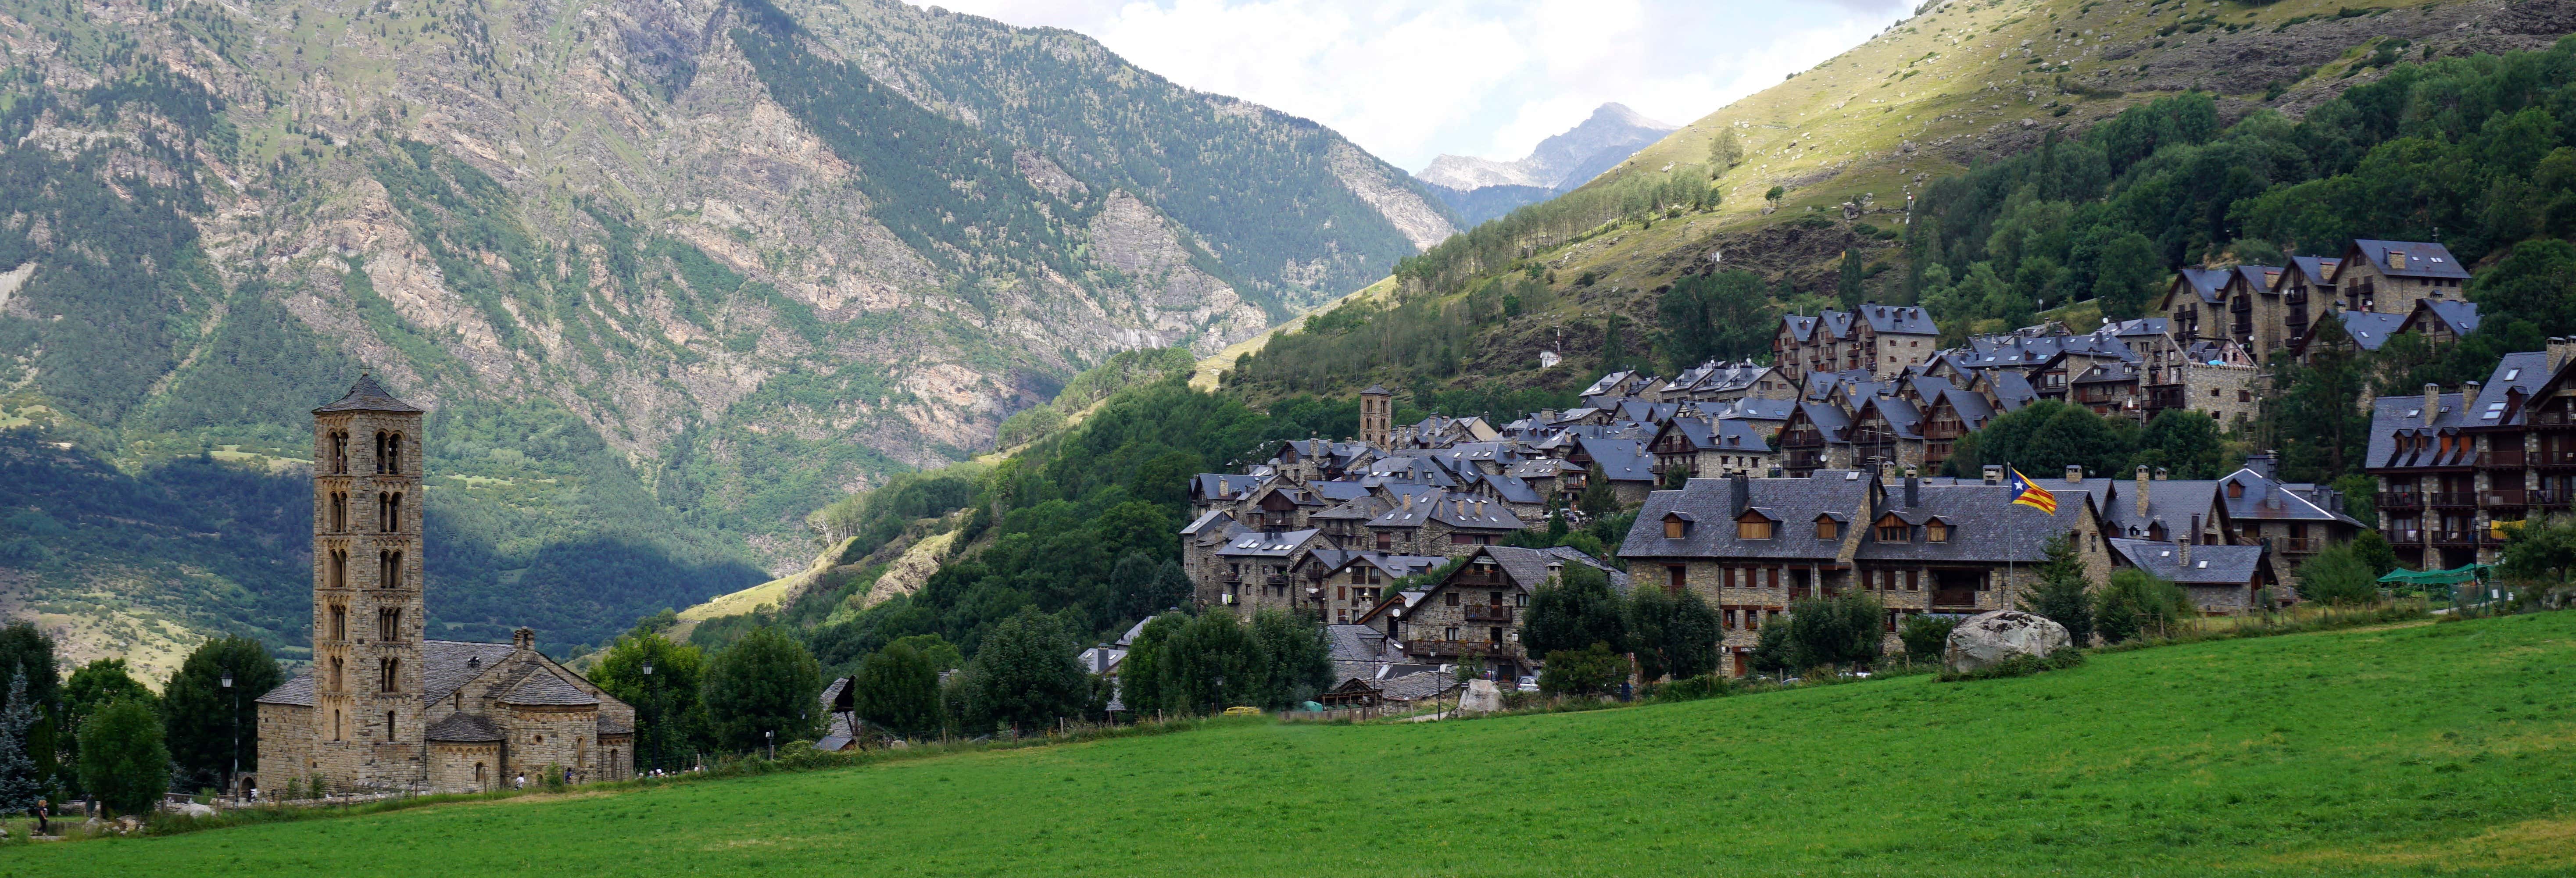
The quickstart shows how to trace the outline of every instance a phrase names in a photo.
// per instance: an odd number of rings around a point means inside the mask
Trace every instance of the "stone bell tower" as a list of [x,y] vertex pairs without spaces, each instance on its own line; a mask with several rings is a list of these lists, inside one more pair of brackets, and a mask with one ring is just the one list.
[[370,376],[362,376],[344,398],[314,411],[314,573],[312,757],[321,773],[365,786],[399,786],[421,778],[421,642],[425,624],[422,585],[422,410],[392,397]]
[[1384,448],[1388,442],[1392,416],[1392,394],[1381,385],[1372,385],[1360,393],[1360,438],[1362,442],[1375,447]]

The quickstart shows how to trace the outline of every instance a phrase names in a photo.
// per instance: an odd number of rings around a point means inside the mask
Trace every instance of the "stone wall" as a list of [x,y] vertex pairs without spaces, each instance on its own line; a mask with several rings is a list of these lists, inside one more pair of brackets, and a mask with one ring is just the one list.
[[2250,366],[2215,365],[2203,363],[2180,366],[2187,408],[2208,414],[2218,421],[2222,430],[2231,428],[2241,421],[2251,421],[2258,415],[2263,388],[2257,386],[2261,370]]

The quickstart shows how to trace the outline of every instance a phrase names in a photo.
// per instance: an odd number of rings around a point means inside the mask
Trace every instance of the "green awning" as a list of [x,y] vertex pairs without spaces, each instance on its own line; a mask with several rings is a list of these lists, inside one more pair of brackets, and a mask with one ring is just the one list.
[[2489,575],[2490,565],[2472,563],[2456,568],[2445,570],[2413,571],[2400,568],[2380,578],[2380,582],[2402,583],[2420,585],[2446,585],[2481,580]]

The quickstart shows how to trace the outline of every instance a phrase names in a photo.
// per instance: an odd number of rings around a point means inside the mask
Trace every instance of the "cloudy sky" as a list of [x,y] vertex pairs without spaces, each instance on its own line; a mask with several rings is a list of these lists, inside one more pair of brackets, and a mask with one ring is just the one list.
[[1831,56],[1908,14],[1907,0],[936,0],[940,6],[1026,26],[1057,26],[1091,35],[1132,62],[1189,87],[1239,97],[1325,123],[1393,163],[1417,172],[1441,152],[1517,160],[1543,138],[1577,124],[1599,104],[1616,100],[1663,122],[1681,125]]

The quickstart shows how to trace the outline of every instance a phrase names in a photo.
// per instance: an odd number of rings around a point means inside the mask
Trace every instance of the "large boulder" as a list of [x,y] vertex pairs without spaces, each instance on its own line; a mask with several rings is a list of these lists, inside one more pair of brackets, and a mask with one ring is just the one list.
[[1946,643],[1945,662],[1955,672],[1973,672],[1999,663],[2014,656],[2044,657],[2071,644],[2070,635],[2063,626],[2042,616],[2014,610],[2000,610],[1981,614],[1964,621],[1953,630]]
[[1466,688],[1457,705],[1457,713],[1488,713],[1501,711],[1504,707],[1499,687],[1493,680],[1473,679],[1468,681]]

